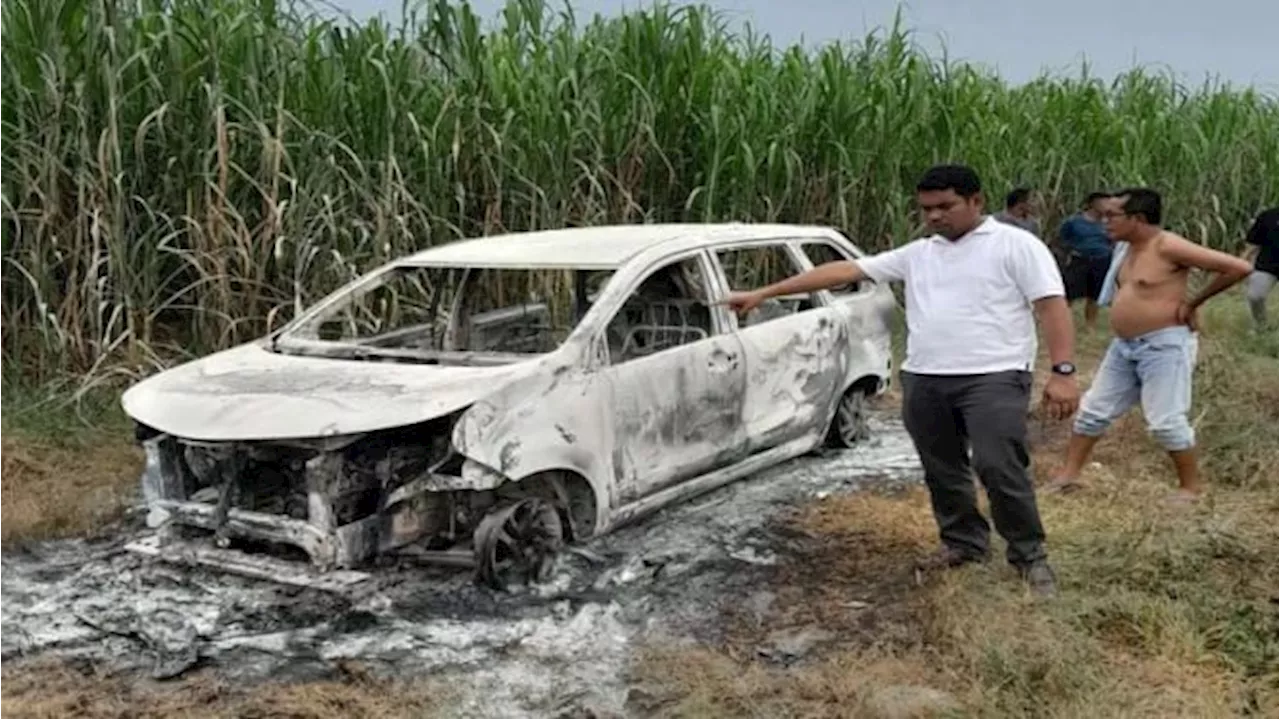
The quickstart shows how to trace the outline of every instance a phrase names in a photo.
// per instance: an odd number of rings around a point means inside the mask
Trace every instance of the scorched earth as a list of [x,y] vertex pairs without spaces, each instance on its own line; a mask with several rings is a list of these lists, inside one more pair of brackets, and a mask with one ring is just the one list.
[[[173,678],[201,665],[238,682],[303,680],[331,676],[339,663],[353,660],[377,675],[442,677],[457,693],[455,706],[461,716],[560,716],[570,708],[628,714],[628,669],[638,647],[650,643],[715,643],[721,636],[726,608],[769,614],[775,597],[770,585],[776,566],[805,559],[777,521],[792,507],[836,493],[915,482],[919,464],[899,423],[878,412],[872,438],[858,448],[797,459],[669,509],[561,555],[549,582],[510,595],[476,585],[470,572],[401,562],[377,570],[376,577],[345,594],[289,587],[154,561],[122,550],[144,530],[138,515],[109,540],[46,542],[3,556],[2,649],[10,666],[36,658],[76,657],[157,678]],[[820,646],[826,635],[820,626],[791,628],[757,650],[765,660],[789,662]]]

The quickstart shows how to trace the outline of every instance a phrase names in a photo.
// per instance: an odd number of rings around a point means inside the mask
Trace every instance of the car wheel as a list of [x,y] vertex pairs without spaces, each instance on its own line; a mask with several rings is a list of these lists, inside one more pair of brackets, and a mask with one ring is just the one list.
[[473,551],[475,556],[477,580],[496,590],[507,591],[517,586],[540,583],[548,579],[556,554],[563,548],[565,530],[560,513],[552,503],[536,496],[495,507],[481,519],[473,535]]
[[867,393],[862,387],[855,385],[845,392],[838,405],[826,438],[826,445],[831,448],[846,449],[855,447],[870,437],[869,406]]

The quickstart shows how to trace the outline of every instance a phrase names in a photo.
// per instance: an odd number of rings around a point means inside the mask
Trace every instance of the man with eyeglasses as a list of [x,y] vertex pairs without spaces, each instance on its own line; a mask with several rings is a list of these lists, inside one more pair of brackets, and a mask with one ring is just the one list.
[[1083,200],[1080,211],[1063,220],[1059,230],[1059,243],[1067,255],[1063,265],[1063,273],[1069,302],[1085,299],[1085,323],[1092,329],[1096,327],[1098,311],[1097,301],[1112,258],[1112,246],[1101,221],[1101,213],[1104,202],[1111,196],[1104,192],[1092,192]]
[[[1111,423],[1140,401],[1151,434],[1169,453],[1178,477],[1179,489],[1170,499],[1181,504],[1198,499],[1202,492],[1195,451],[1195,436],[1187,417],[1192,399],[1192,375],[1197,353],[1197,310],[1209,299],[1245,279],[1253,268],[1240,258],[1204,247],[1162,228],[1162,199],[1155,190],[1131,187],[1103,201],[1102,218],[1110,237],[1124,244],[1119,247],[1100,300],[1111,305],[1110,322],[1114,337],[1079,407],[1062,470],[1045,491],[1068,491],[1081,488],[1080,473],[1097,441]],[[1188,276],[1193,268],[1217,274],[1195,297],[1188,298]]]

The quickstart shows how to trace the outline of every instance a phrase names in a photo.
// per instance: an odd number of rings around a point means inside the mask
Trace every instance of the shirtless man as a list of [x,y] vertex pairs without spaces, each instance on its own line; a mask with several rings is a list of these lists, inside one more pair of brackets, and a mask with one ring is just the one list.
[[[1095,444],[1110,424],[1140,400],[1151,434],[1169,452],[1178,476],[1179,488],[1174,501],[1196,500],[1202,491],[1194,448],[1194,432],[1187,419],[1192,397],[1192,375],[1197,347],[1197,311],[1206,301],[1247,277],[1252,268],[1240,258],[1203,247],[1161,227],[1162,202],[1159,194],[1151,189],[1133,187],[1105,200],[1102,217],[1110,238],[1129,243],[1118,268],[1110,318],[1113,339],[1081,404],[1074,423],[1063,469],[1046,490],[1064,491],[1080,487],[1079,476]],[[1197,295],[1188,299],[1188,276],[1192,268],[1217,273],[1211,282]]]

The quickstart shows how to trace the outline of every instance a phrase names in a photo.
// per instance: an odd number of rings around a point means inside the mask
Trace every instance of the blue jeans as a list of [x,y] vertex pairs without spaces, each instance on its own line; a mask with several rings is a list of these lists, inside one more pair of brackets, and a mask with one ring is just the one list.
[[1198,337],[1186,325],[1160,329],[1131,339],[1113,338],[1090,386],[1082,400],[1073,428],[1076,434],[1097,438],[1118,418],[1140,400],[1150,433],[1168,451],[1182,451],[1194,447],[1196,437],[1188,419],[1192,396],[1192,378],[1198,347]]

